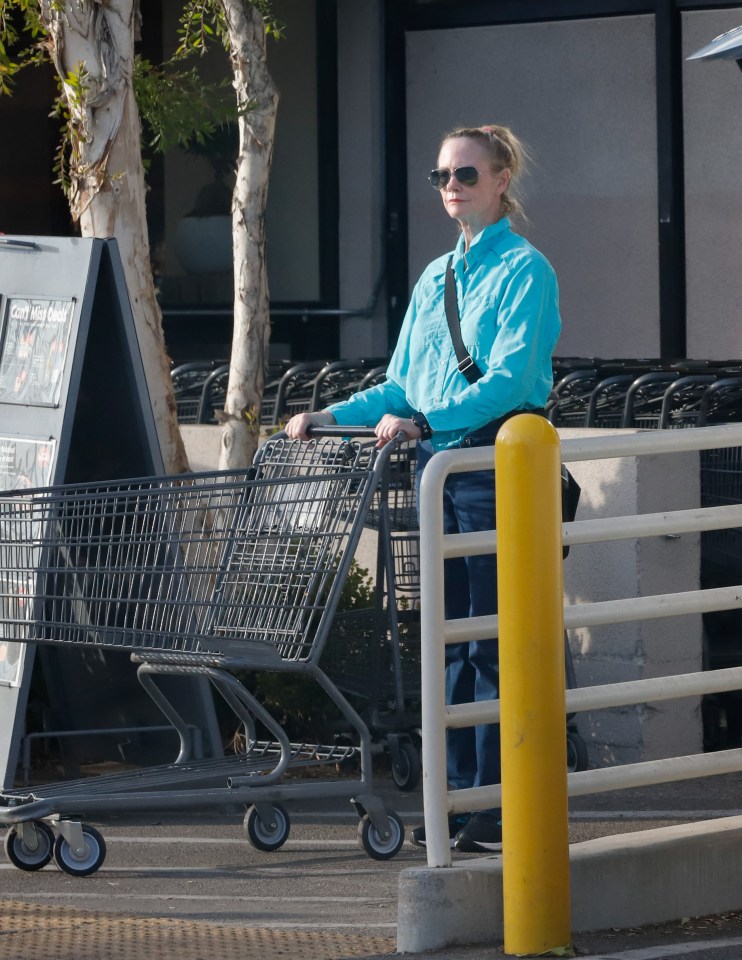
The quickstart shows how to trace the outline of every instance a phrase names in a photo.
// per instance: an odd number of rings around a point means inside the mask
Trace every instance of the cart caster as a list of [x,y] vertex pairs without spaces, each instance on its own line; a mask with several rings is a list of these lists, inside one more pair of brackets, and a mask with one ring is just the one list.
[[64,872],[73,876],[87,876],[97,871],[104,862],[106,854],[106,846],[102,835],[93,827],[86,825],[82,825],[82,845],[80,849],[75,849],[63,835],[58,835],[54,844],[53,856],[56,864]]
[[588,769],[588,756],[587,747],[583,739],[577,731],[567,729],[567,766],[568,772],[576,772]]
[[286,842],[290,831],[290,821],[288,813],[282,805],[275,803],[270,807],[271,813],[271,819],[262,819],[256,806],[250,806],[245,816],[243,823],[247,838],[254,847],[259,850],[269,852],[277,850]]
[[389,835],[386,839],[381,837],[370,816],[366,813],[360,820],[357,830],[359,838],[359,842],[370,858],[377,860],[387,860],[395,856],[402,846],[404,839],[404,825],[399,816],[394,811],[386,811],[389,824]]
[[[45,822],[35,821],[24,825],[23,833],[15,827],[11,827],[6,834],[4,840],[4,849],[9,861],[17,868],[26,871],[38,871],[51,861],[55,841],[54,832]],[[31,842],[35,842],[35,848],[30,847]],[[29,837],[29,833],[35,834],[35,838]]]
[[395,784],[401,791],[413,791],[419,783],[422,770],[421,760],[418,750],[411,741],[404,739],[398,739],[396,748],[390,747],[392,760],[391,769],[392,777]]

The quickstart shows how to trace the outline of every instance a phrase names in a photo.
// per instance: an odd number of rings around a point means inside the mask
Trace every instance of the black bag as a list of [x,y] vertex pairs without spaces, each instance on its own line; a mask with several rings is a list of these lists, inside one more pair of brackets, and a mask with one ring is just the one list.
[[[576,515],[578,505],[581,493],[581,488],[573,476],[564,464],[561,464],[562,517],[563,522],[570,522],[574,520]],[[563,559],[567,558],[569,551],[569,547],[563,547]]]

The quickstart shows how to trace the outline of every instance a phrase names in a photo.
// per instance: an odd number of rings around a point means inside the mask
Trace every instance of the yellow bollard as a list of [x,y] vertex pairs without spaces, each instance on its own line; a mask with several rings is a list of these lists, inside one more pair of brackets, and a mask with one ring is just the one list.
[[508,420],[497,436],[495,452],[497,519],[501,710],[503,843],[504,949],[506,954],[537,954],[571,946],[563,608],[560,457],[559,440],[555,428],[543,417],[524,413]]

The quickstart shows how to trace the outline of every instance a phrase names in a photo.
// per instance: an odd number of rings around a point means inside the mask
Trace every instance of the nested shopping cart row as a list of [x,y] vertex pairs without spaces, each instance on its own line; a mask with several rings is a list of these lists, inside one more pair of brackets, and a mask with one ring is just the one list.
[[[269,367],[263,393],[260,417],[261,425],[277,426],[296,413],[319,410],[333,402],[346,399],[350,394],[382,381],[385,376],[386,362],[378,358],[363,358],[354,360],[314,361],[276,364]],[[218,415],[225,405],[229,374],[229,364],[209,361],[195,361],[176,366],[171,373],[179,422],[183,424],[194,423],[206,424],[218,422]]]
[[563,361],[555,366],[555,383],[548,416],[556,426],[575,427],[666,429],[737,421],[742,418],[742,362],[719,363],[696,361],[668,363],[657,360],[622,360],[606,361],[593,358]]

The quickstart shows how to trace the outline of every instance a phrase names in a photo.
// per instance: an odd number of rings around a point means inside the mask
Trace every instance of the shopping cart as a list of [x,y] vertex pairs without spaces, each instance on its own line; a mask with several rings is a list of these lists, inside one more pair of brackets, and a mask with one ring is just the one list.
[[210,361],[199,361],[180,364],[172,369],[171,375],[178,421],[181,425],[197,423],[201,402],[201,398],[205,382],[220,364],[216,364]]
[[598,371],[593,368],[571,370],[554,384],[552,393],[557,402],[549,405],[548,418],[556,427],[582,427],[586,426],[587,411],[590,395],[599,381]]
[[[25,870],[39,870],[53,857],[62,870],[77,876],[97,871],[106,856],[103,836],[79,819],[94,813],[249,805],[243,824],[248,840],[261,850],[276,850],[287,840],[290,819],[281,801],[307,798],[348,797],[359,815],[359,842],[373,859],[394,857],[404,840],[403,823],[373,792],[370,737],[366,724],[320,666],[323,648],[366,516],[394,443],[377,452],[373,443],[325,437],[301,444],[280,434],[261,447],[252,469],[41,489],[0,495],[0,637],[11,642],[112,647],[131,652],[140,680],[180,737],[180,753],[172,764],[0,794],[0,823],[6,824],[5,849],[13,865]],[[235,673],[243,671],[299,672],[313,678],[356,733],[359,747],[290,743],[286,733]],[[192,761],[189,729],[155,681],[161,675],[207,677],[244,729],[247,747],[242,755]],[[317,763],[336,765],[351,758],[360,758],[360,776],[284,780],[286,771]]]

